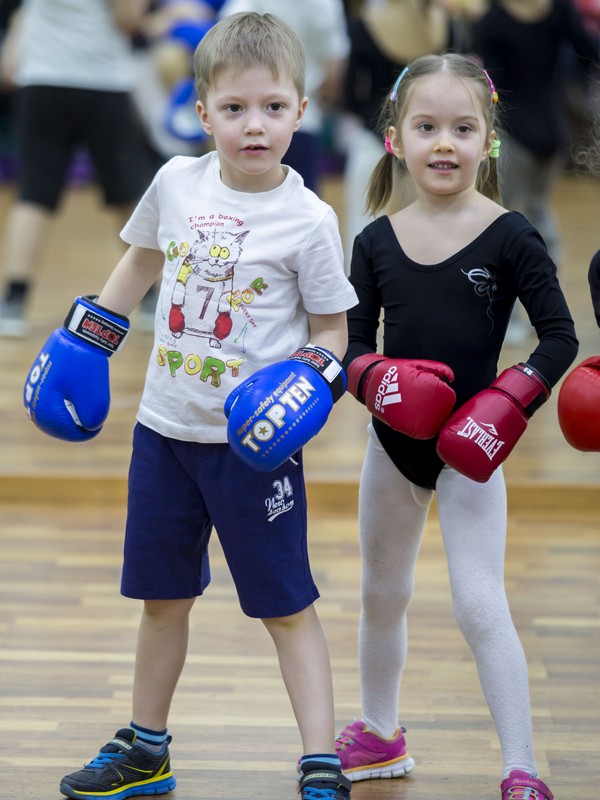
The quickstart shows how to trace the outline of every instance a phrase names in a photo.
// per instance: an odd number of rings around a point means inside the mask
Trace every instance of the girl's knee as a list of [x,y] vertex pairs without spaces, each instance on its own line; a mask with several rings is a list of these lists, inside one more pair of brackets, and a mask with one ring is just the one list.
[[384,589],[381,584],[374,582],[373,584],[362,589],[361,600],[363,614],[381,619],[391,614],[396,617],[406,612],[413,593],[413,583],[405,582],[401,585],[397,584]]
[[453,600],[455,618],[460,629],[467,641],[486,641],[497,636],[499,632],[504,629],[507,624],[512,625],[511,616],[503,589],[501,588],[497,593],[491,590],[484,592],[473,591],[455,595]]

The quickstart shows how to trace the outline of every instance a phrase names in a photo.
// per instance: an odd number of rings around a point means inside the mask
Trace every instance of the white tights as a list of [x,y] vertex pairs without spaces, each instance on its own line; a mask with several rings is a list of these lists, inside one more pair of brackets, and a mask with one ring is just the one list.
[[[512,620],[504,588],[504,562],[506,535],[506,491],[502,471],[498,468],[486,484],[475,483],[446,466],[439,477],[436,488],[439,519],[448,564],[454,614],[460,629],[474,656],[481,686],[497,731],[502,752],[504,777],[514,768],[536,773],[532,741],[531,718],[527,666],[523,650]],[[362,602],[359,632],[359,648],[363,721],[381,735],[390,738],[398,726],[400,680],[407,654],[407,630],[406,613],[413,590],[415,565],[433,492],[410,483],[393,464],[370,427],[366,456],[362,471],[359,500],[359,521],[362,564]]]

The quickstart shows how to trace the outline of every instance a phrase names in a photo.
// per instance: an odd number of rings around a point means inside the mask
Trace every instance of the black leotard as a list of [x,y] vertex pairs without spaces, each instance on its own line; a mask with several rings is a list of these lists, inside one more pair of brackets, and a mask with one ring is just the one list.
[[[578,348],[573,321],[557,278],[556,268],[536,230],[518,212],[507,212],[498,218],[466,247],[439,264],[423,265],[414,262],[404,253],[387,216],[380,217],[365,228],[355,241],[350,278],[360,302],[348,312],[349,345],[345,360],[347,366],[356,356],[377,351],[377,330],[383,309],[383,354],[389,357],[441,360],[454,370],[457,407],[492,383],[496,376],[499,356],[512,308],[517,298],[523,303],[540,341],[527,360],[553,386],[573,362]],[[401,472],[414,483],[433,489],[443,463],[435,453],[436,440],[418,441],[396,432],[375,418],[373,424],[383,447]]]

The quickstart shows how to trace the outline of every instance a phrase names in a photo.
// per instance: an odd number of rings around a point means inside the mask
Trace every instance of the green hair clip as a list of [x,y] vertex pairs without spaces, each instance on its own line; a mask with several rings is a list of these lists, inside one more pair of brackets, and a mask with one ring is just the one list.
[[495,137],[493,140],[491,149],[489,155],[490,158],[497,159],[499,156],[501,141]]

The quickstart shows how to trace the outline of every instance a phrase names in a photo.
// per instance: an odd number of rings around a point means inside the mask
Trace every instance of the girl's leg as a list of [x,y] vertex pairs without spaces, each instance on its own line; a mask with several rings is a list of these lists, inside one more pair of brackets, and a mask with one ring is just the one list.
[[504,776],[515,768],[535,773],[527,666],[524,652],[512,620],[504,587],[504,563],[507,521],[505,484],[501,469],[497,470],[486,484],[478,484],[446,467],[437,481],[437,501],[439,516],[448,562],[454,609],[458,624],[474,656],[480,682],[496,728],[502,750]]
[[363,721],[380,736],[391,738],[397,730],[400,681],[407,654],[407,630],[406,613],[413,590],[415,565],[421,541],[432,492],[412,485],[389,459],[371,428],[360,482],[359,503],[359,525],[362,569],[361,588],[361,611],[359,629],[359,654]]
[[177,600],[160,600],[144,601],[144,607],[139,629],[134,677],[133,698],[133,720],[136,725],[155,731],[161,731],[167,727],[167,720],[172,698],[186,658],[189,632],[189,614],[196,598]]
[[305,754],[333,753],[335,738],[333,692],[331,670],[327,644],[315,609],[312,605],[298,613],[285,617],[262,619],[275,644],[282,675],[299,728]]

